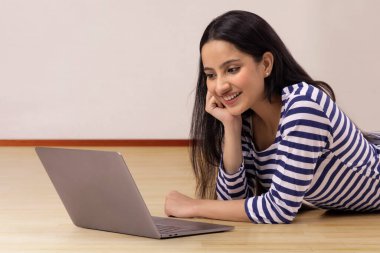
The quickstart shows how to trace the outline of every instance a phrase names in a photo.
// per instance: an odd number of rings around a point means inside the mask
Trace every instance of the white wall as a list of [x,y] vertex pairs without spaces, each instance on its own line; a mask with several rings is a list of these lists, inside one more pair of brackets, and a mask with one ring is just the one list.
[[211,19],[231,9],[243,9],[257,13],[268,21],[283,39],[294,56],[314,78],[326,81],[336,90],[339,104],[360,127],[369,130],[380,130],[380,63],[380,18],[378,14],[380,1],[314,0],[265,0],[228,1],[222,0],[162,0],[158,1],[94,0],[0,0],[0,139],[172,139],[188,137],[195,83],[197,78],[198,46],[202,32]]

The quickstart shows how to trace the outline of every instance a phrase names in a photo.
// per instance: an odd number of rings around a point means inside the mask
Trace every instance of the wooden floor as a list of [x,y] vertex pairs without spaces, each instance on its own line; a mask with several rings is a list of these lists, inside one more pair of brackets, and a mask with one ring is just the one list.
[[[32,147],[0,147],[0,252],[149,252],[313,252],[380,252],[380,214],[343,214],[327,212],[320,210],[305,211],[299,214],[291,225],[259,225],[247,223],[215,221],[210,222],[235,225],[235,230],[230,232],[162,240],[157,240],[120,234],[77,228],[72,224],[51,183]],[[161,147],[116,148],[85,148],[88,149],[114,150],[122,153],[152,214],[158,216],[163,216],[164,197],[168,191],[175,189],[187,194],[193,195],[194,183],[186,148],[178,147],[159,148]]]

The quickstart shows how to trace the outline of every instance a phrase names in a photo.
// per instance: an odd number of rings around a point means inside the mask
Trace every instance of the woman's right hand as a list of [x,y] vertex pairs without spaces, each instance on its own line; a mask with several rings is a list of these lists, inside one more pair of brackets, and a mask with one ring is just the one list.
[[210,114],[215,118],[219,120],[224,126],[231,124],[234,125],[241,125],[242,123],[241,115],[237,116],[231,114],[225,106],[213,95],[208,91],[206,97],[206,102],[205,111]]
[[225,106],[214,96],[208,91],[206,97],[206,106],[205,110],[214,117],[219,120],[223,124],[224,128],[223,151],[223,162],[225,171],[229,174],[233,174],[236,173],[242,162],[241,132],[242,128],[242,118],[240,114],[236,116],[231,114]]

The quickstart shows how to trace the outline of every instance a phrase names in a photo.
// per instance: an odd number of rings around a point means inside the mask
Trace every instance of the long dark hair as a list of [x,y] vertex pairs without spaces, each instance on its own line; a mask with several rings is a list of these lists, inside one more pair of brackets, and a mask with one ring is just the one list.
[[[206,28],[201,39],[199,49],[201,51],[204,44],[212,40],[222,40],[233,44],[236,48],[245,53],[251,55],[256,62],[260,62],[264,53],[269,52],[273,53],[274,61],[273,68],[269,77],[265,78],[265,96],[270,102],[274,95],[280,95],[284,87],[292,85],[303,81],[316,87],[324,91],[335,101],[335,96],[331,87],[325,82],[313,80],[302,67],[298,64],[274,30],[267,22],[256,14],[244,11],[230,11],[214,19]],[[205,198],[215,198],[215,192],[217,169],[221,159],[222,149],[222,143],[224,131],[222,123],[209,114],[205,111],[206,93],[207,95],[206,77],[204,73],[202,59],[199,60],[199,73],[196,90],[195,102],[192,117],[192,121],[190,135],[192,141],[191,148],[191,160],[196,179],[196,192],[198,197]],[[248,111],[241,116],[246,117],[250,112]]]

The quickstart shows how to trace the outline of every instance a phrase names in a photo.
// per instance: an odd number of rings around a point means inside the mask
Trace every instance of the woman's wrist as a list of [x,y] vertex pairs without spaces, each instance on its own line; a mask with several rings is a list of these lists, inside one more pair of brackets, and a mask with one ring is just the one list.
[[214,200],[194,199],[193,206],[193,217],[204,218],[225,220],[236,221],[249,221],[249,219],[245,212],[245,199],[238,200],[224,201],[218,200]]
[[192,212],[193,213],[192,217],[202,217],[200,210],[201,204],[202,204],[202,200],[200,199],[193,199]]
[[242,125],[242,121],[241,117],[237,118],[233,118],[235,119],[229,121],[223,122],[223,125],[225,132],[233,132],[239,135],[241,134]]

